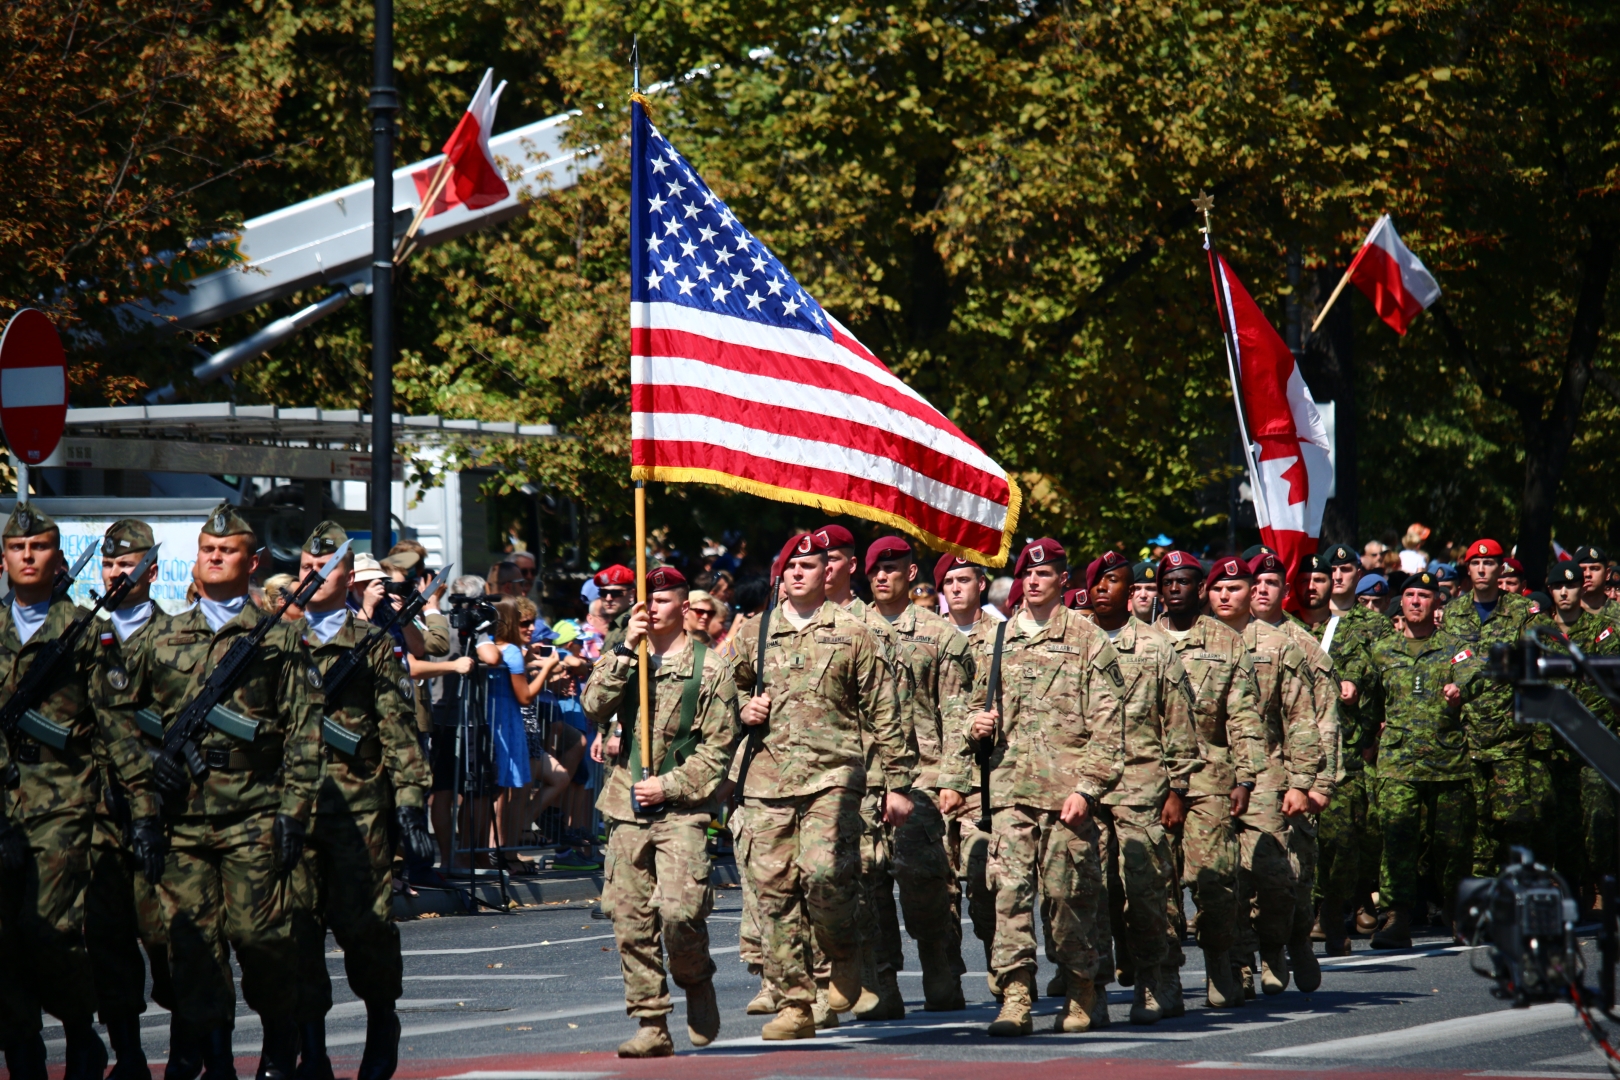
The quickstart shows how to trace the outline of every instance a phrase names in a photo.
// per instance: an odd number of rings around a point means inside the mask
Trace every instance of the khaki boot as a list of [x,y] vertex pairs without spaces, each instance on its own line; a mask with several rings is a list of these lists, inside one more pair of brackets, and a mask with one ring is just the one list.
[[841,961],[835,960],[831,962],[827,989],[828,1005],[836,1013],[851,1012],[861,995],[860,963],[858,959],[852,958]]
[[1213,953],[1205,952],[1207,1005],[1215,1009],[1236,1007],[1243,1002],[1243,988],[1233,976],[1230,957],[1226,952]]
[[870,1007],[864,1007],[867,1000],[867,994],[863,992],[861,999],[852,1013],[855,1019],[871,1021],[880,1021],[904,1019],[906,1015],[906,1008],[898,983],[896,973],[891,969],[879,972],[877,992]]
[[721,1023],[712,978],[686,990],[688,1036],[694,1048],[708,1046],[719,1034]]
[[1269,949],[1263,949],[1261,953],[1261,968],[1260,975],[1263,992],[1268,996],[1282,993],[1287,988],[1289,980],[1289,971],[1282,946]]
[[1252,954],[1245,954],[1241,956],[1234,956],[1231,964],[1233,977],[1240,986],[1245,1000],[1253,1000],[1258,996],[1254,986],[1255,978],[1255,961]]
[[839,1027],[838,1014],[832,1011],[827,1004],[827,991],[823,986],[817,989],[817,995],[812,1010],[812,1018],[816,1030],[827,1030]]
[[996,976],[993,970],[989,970],[986,974],[986,981],[989,992],[998,1004],[1003,1000],[1004,995],[997,983]]
[[1129,1016],[1131,1024],[1141,1026],[1150,1026],[1156,1024],[1164,1014],[1156,986],[1143,974],[1139,974],[1134,986],[1134,997]]
[[997,1018],[988,1026],[988,1034],[992,1036],[1008,1037],[1032,1035],[1033,1031],[1032,1011],[1034,984],[1034,974],[1027,969],[1022,969],[1011,978],[1003,992],[1002,1004]]
[[763,1025],[761,1033],[762,1038],[769,1041],[804,1039],[814,1038],[816,1029],[810,1006],[798,1001],[787,1001],[775,1018]]
[[1161,1018],[1173,1018],[1185,1015],[1185,1007],[1181,983],[1181,972],[1179,967],[1166,965],[1160,967],[1155,987]]
[[1106,1013],[1106,992],[1099,994],[1090,976],[1072,970],[1065,970],[1066,1002],[1056,1017],[1053,1031],[1060,1033],[1082,1033],[1092,1030],[1094,1026],[1094,1015],[1099,997],[1103,999],[1103,1009]]
[[774,1015],[781,1007],[783,1000],[776,988],[769,979],[761,975],[761,985],[759,991],[746,1007],[746,1012],[751,1015]]
[[1386,912],[1379,927],[1373,935],[1370,944],[1371,948],[1377,950],[1407,949],[1412,947],[1409,910],[1397,907]]
[[925,1002],[925,1011],[957,1011],[965,1008],[965,1000],[961,985],[961,973],[954,962],[949,949],[941,945],[925,945],[919,941],[919,953],[922,969],[922,979]]
[[1315,954],[1310,935],[1296,932],[1287,945],[1288,962],[1298,989],[1307,994],[1314,992],[1321,985],[1321,966]]
[[1091,1030],[1098,1030],[1107,1028],[1111,1026],[1111,1017],[1109,1011],[1109,1002],[1106,983],[1098,984],[1094,978],[1093,983],[1093,1004],[1090,1011],[1091,1019]]
[[674,1047],[664,1016],[650,1018],[642,1018],[637,1033],[618,1047],[617,1055],[622,1058],[639,1058],[668,1057],[674,1055]]

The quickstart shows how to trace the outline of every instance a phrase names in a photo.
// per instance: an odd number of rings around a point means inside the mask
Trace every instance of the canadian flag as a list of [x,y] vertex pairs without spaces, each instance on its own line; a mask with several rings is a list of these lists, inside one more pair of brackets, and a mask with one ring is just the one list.
[[1378,219],[1345,274],[1370,300],[1380,318],[1399,334],[1403,335],[1414,318],[1433,304],[1441,296],[1441,289],[1419,258],[1406,247],[1396,231],[1388,214]]
[[443,162],[411,174],[420,199],[428,199],[442,168],[448,167],[450,174],[426,216],[434,216],[460,204],[472,209],[480,209],[509,198],[510,190],[495,161],[489,146],[496,110],[506,82],[491,90],[493,70],[489,68],[483,77],[465,113],[445,145]]
[[1316,551],[1332,473],[1326,427],[1308,392],[1291,352],[1226,263],[1206,242],[1250,481],[1263,542],[1276,550],[1292,579],[1305,557]]

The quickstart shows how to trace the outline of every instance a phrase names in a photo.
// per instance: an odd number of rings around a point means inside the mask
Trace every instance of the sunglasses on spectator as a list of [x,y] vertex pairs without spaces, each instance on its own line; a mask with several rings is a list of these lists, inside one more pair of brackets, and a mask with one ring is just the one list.
[[534,619],[519,619],[519,626],[535,626],[536,620]]
[[628,590],[621,588],[604,588],[600,590],[599,595],[603,597],[622,597],[627,595]]
[[701,608],[693,607],[689,609],[693,612],[707,616],[712,616],[716,613],[713,608]]

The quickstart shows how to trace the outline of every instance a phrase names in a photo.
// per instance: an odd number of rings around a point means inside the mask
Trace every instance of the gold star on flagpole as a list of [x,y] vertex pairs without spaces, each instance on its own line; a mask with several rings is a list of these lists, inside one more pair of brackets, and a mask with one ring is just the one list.
[[1210,230],[1210,214],[1213,208],[1214,198],[1201,188],[1199,194],[1192,202],[1195,211],[1204,214],[1204,225],[1198,230],[1208,237]]

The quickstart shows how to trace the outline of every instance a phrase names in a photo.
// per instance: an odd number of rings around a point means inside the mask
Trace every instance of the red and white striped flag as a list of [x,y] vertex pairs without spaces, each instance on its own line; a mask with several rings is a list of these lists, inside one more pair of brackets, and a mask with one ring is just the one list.
[[1378,219],[1345,274],[1371,302],[1380,318],[1399,334],[1403,335],[1414,318],[1433,304],[1441,295],[1440,287],[1419,258],[1406,247],[1395,230],[1390,216],[1386,214]]
[[892,373],[805,291],[769,250],[744,227],[651,123],[640,101],[632,103],[631,265],[632,475],[635,479],[708,483],[881,522],[978,563],[998,566],[1006,559],[1021,500],[1014,480],[943,415]]
[[[505,81],[491,91],[493,69],[487,69],[466,111],[444,146],[445,163],[450,171],[447,179],[441,178],[442,189],[425,216],[434,216],[460,204],[474,210],[488,207],[509,197],[510,190],[495,161],[489,145],[499,100],[506,85]],[[424,168],[411,175],[420,199],[427,199],[441,167],[437,165]]]

